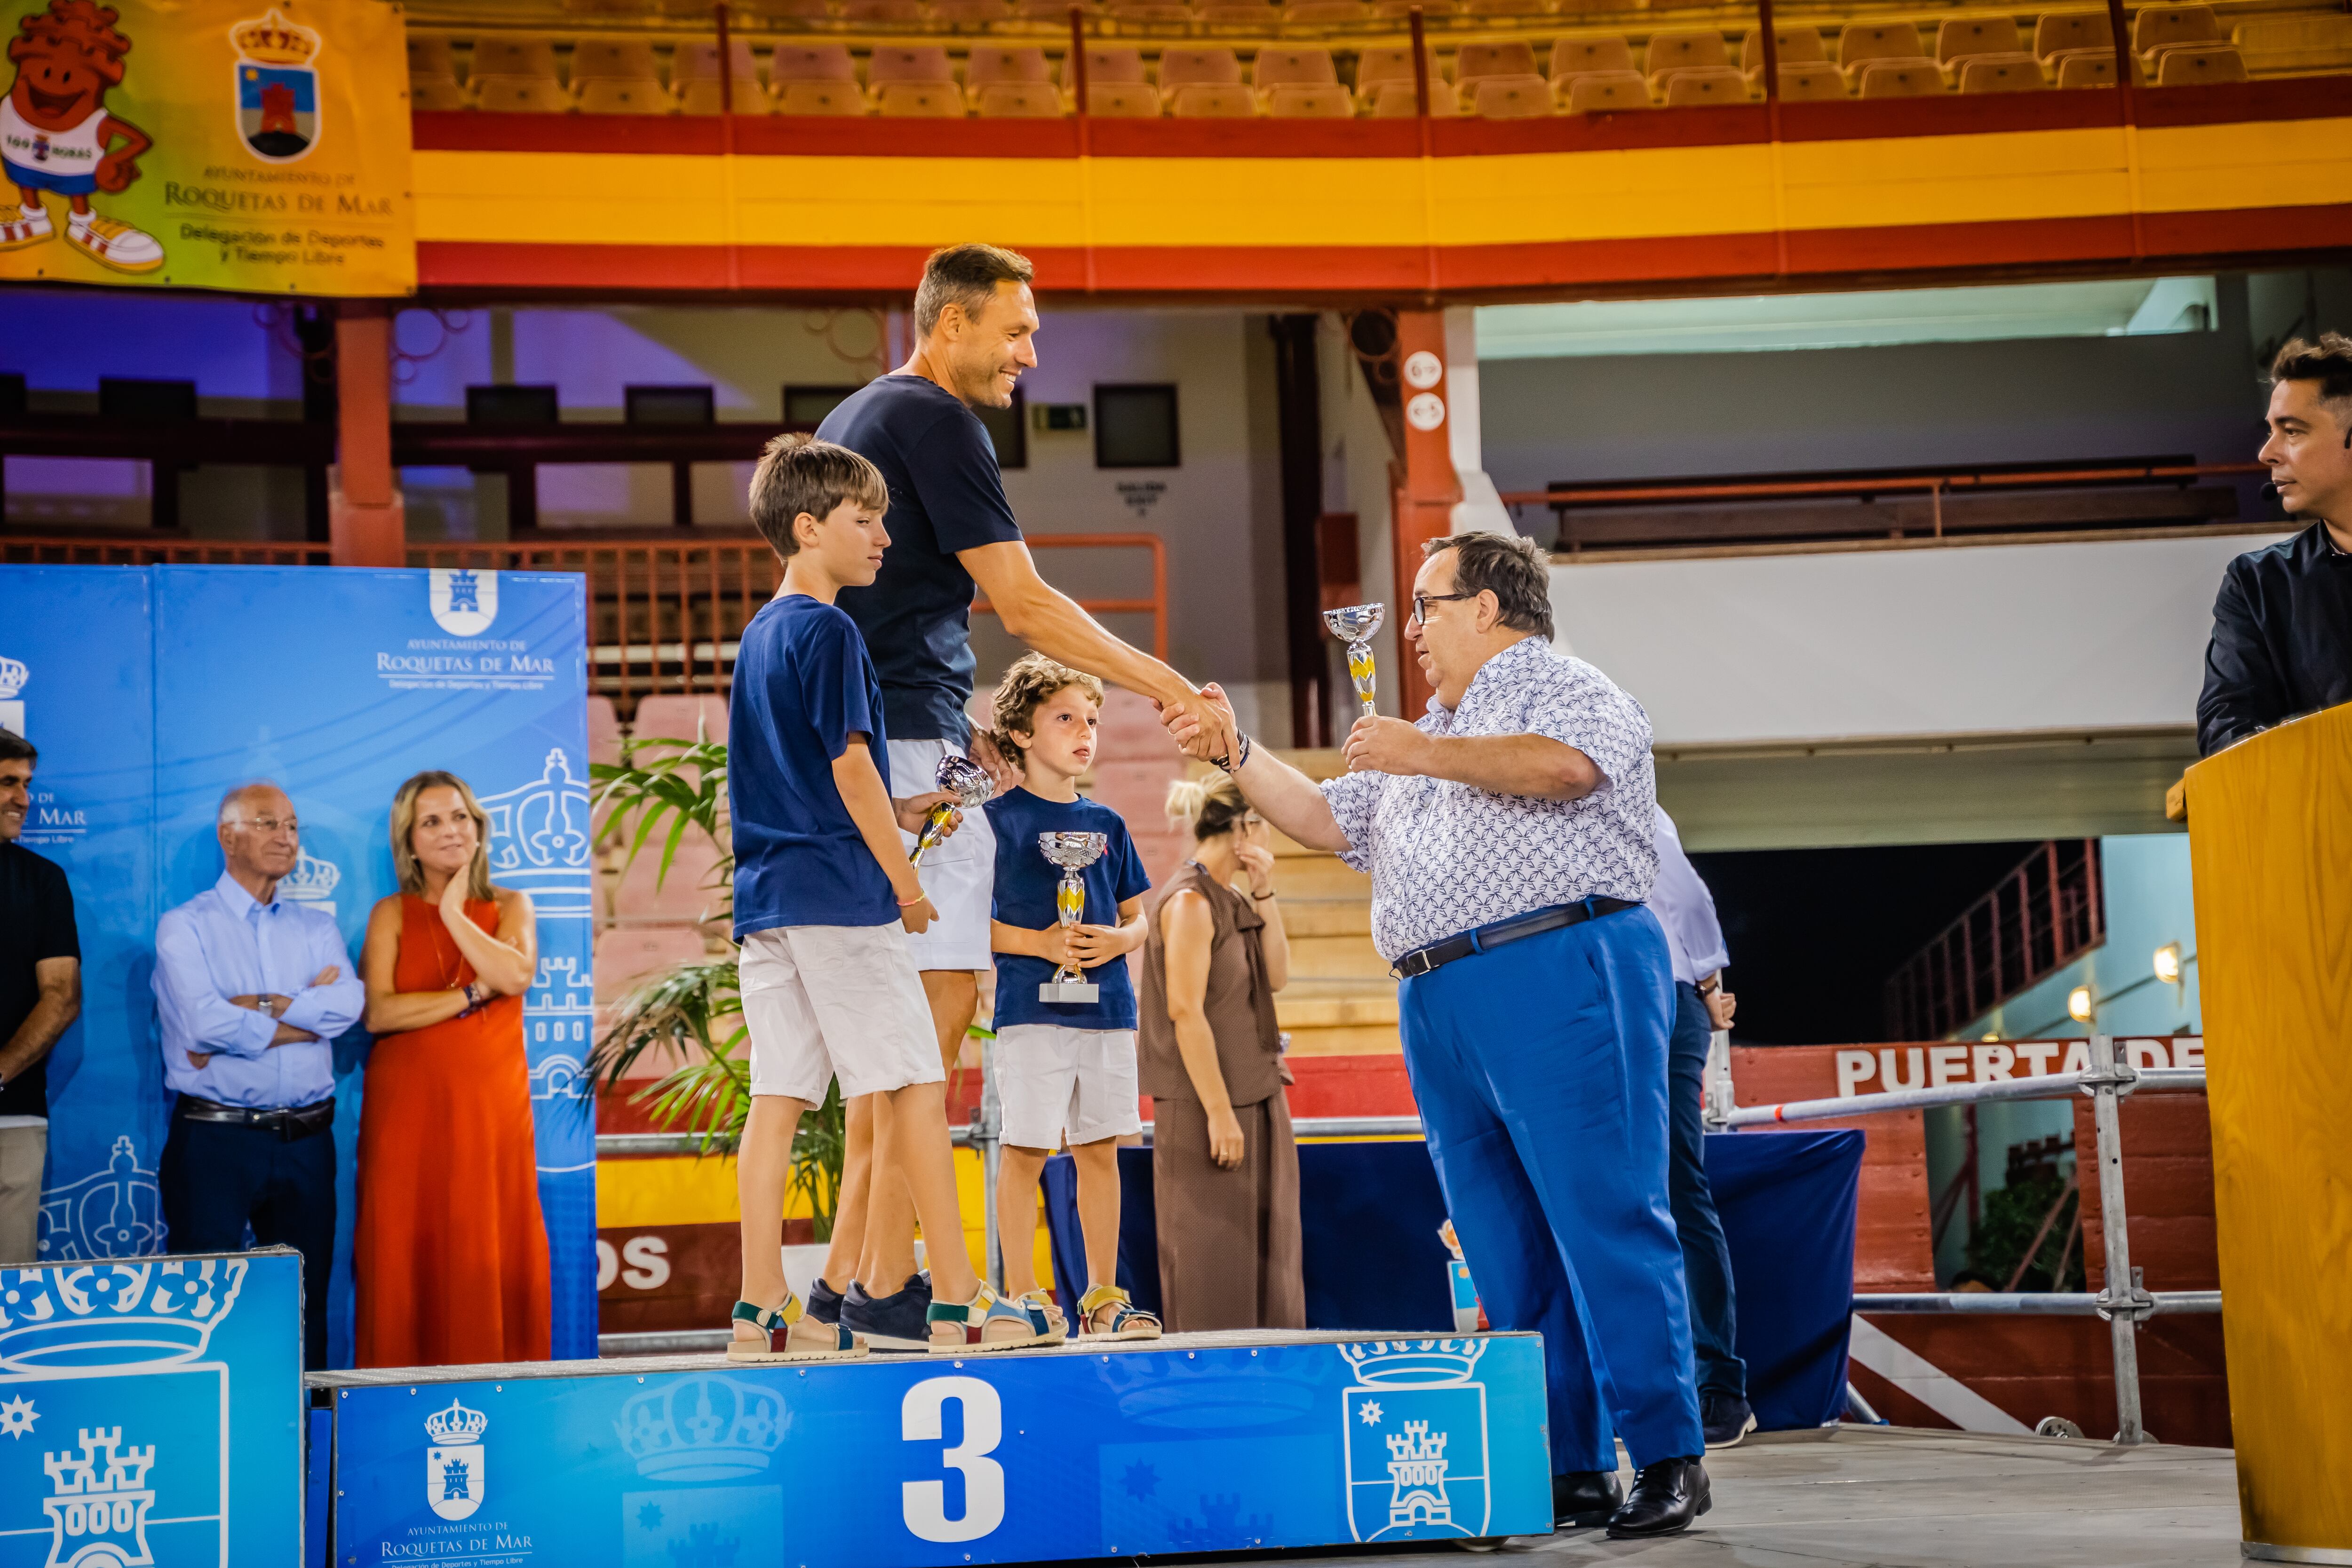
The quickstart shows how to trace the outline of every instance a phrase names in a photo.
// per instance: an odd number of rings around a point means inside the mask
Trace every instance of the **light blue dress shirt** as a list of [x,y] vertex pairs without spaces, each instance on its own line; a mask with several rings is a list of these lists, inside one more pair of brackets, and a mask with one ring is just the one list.
[[[300,1108],[334,1093],[332,1041],[361,1018],[364,988],[331,915],[283,899],[261,905],[225,872],[213,888],[165,913],[158,924],[153,988],[157,1001],[166,1087],[223,1104],[259,1109]],[[268,994],[291,998],[282,1020],[229,1003],[232,996]],[[280,1021],[319,1037],[269,1047]],[[309,984],[331,964],[341,974],[325,986]],[[202,1069],[189,1064],[190,1052],[212,1055]]]
[[1700,978],[1727,967],[1728,954],[1711,894],[1683,849],[1676,827],[1662,807],[1656,809],[1655,838],[1659,865],[1649,904],[1667,933],[1675,979],[1679,983],[1696,985]]

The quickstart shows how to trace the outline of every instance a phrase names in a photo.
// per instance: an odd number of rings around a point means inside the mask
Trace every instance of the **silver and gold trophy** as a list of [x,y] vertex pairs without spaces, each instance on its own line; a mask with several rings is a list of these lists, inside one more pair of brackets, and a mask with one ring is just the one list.
[[1373,715],[1377,711],[1374,660],[1370,640],[1383,624],[1384,605],[1377,603],[1324,610],[1323,616],[1329,632],[1347,644],[1349,673],[1364,715]]
[[911,864],[919,865],[925,853],[942,840],[950,816],[957,809],[973,810],[984,805],[994,794],[994,782],[983,767],[965,757],[950,752],[941,756],[935,772],[936,787],[958,797],[954,802],[942,802],[930,808],[909,859]]
[[[1108,849],[1107,835],[1094,832],[1057,831],[1039,835],[1040,850],[1047,860],[1064,869],[1055,898],[1058,922],[1066,931],[1081,924],[1087,895],[1079,876],[1082,870],[1101,857]],[[1090,1004],[1099,1000],[1099,985],[1086,980],[1082,970],[1073,963],[1058,966],[1052,979],[1039,985],[1039,1000],[1045,1003]]]

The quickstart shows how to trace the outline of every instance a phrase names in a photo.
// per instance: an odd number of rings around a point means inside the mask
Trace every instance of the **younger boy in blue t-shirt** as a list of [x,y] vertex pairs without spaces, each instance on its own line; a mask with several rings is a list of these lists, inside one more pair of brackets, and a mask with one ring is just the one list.
[[868,1345],[840,1325],[803,1312],[782,1271],[782,1221],[797,1122],[838,1077],[845,1100],[875,1095],[873,1168],[902,1173],[928,1237],[935,1294],[927,1318],[930,1351],[955,1353],[1054,1342],[1027,1311],[1001,1300],[976,1277],[964,1247],[944,1109],[943,1074],[920,980],[905,940],[934,917],[898,837],[945,795],[929,793],[893,807],[879,684],[857,626],[834,602],[840,588],[872,583],[886,550],[887,486],[872,463],[845,448],[792,434],[768,445],[751,484],[751,519],[785,564],[782,584],[740,636],[730,715],[729,799],[735,854],[735,924],[743,1016],[750,1037],[750,1109],[738,1158],[743,1289],[734,1308],[730,1358],[760,1363],[863,1356]]
[[[1036,1188],[1045,1161],[1066,1139],[1077,1167],[1078,1204],[1089,1288],[1077,1306],[1081,1338],[1159,1338],[1159,1321],[1136,1308],[1115,1282],[1120,1206],[1117,1139],[1138,1132],[1137,1002],[1124,955],[1143,946],[1147,930],[1139,901],[1150,884],[1120,816],[1079,795],[1075,784],[1094,763],[1103,689],[1099,681],[1033,652],[1012,665],[993,698],[992,734],[1001,752],[1022,766],[1024,783],[986,804],[996,846],[992,943],[996,957],[994,1077],[1003,1114],[1002,1165],[997,1209],[1005,1290],[1056,1330],[1062,1315],[1034,1277]],[[1080,873],[1086,895],[1081,924],[1066,930],[1059,923],[1056,895],[1064,871],[1041,853],[1040,836],[1051,832],[1101,833],[1106,851]],[[1100,994],[1093,1003],[1043,1002],[1038,990],[1064,963],[1077,965]]]

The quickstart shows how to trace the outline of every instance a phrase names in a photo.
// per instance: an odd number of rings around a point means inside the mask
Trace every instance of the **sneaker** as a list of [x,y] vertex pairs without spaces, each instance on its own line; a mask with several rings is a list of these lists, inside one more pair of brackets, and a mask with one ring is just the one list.
[[805,1300],[804,1311],[809,1317],[825,1324],[839,1324],[844,1294],[834,1290],[820,1278],[813,1281]]
[[931,1345],[928,1314],[931,1302],[928,1283],[918,1276],[898,1293],[877,1299],[869,1295],[860,1282],[853,1281],[841,1299],[839,1323],[861,1337],[874,1351],[893,1353],[927,1352]]
[[43,242],[52,237],[55,232],[52,222],[44,204],[36,203],[22,206],[12,214],[4,206],[0,206],[0,250],[20,247]]
[[68,242],[107,267],[130,273],[142,273],[160,269],[165,259],[163,247],[152,237],[128,224],[94,215],[69,215],[67,237]]
[[1702,1390],[1700,1394],[1701,1418],[1705,1445],[1707,1449],[1726,1448],[1738,1445],[1748,1433],[1756,1429],[1758,1423],[1748,1402],[1739,1395],[1715,1390]]

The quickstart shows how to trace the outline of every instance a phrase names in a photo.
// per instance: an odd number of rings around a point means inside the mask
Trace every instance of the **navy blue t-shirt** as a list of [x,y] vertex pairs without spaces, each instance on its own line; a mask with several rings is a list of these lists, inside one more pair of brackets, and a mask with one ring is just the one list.
[[856,626],[845,612],[802,594],[773,599],[758,612],[740,637],[730,710],[729,804],[736,858],[734,932],[738,941],[751,931],[788,926],[875,926],[900,919],[892,886],[847,811],[831,772],[853,734],[864,734],[886,790],[889,784],[886,731],[877,679]]
[[998,462],[986,428],[961,400],[926,377],[892,374],[874,380],[837,405],[821,424],[817,435],[862,454],[876,465],[887,483],[889,546],[873,585],[842,590],[837,602],[856,622],[873,656],[891,733],[902,740],[940,739],[964,744],[970,737],[965,704],[972,693],[975,659],[970,646],[969,618],[976,584],[954,552],[1023,537],[1003,488]]
[[[1039,850],[1040,835],[1055,831],[1097,832],[1107,835],[1106,851],[1080,874],[1087,894],[1083,923],[1116,927],[1119,904],[1149,890],[1150,883],[1120,815],[1084,797],[1067,805],[1050,801],[1017,786],[984,805],[996,840],[993,918],[1013,926],[1037,931],[1057,923],[1055,895],[1064,872]],[[1101,988],[1096,1004],[1046,1004],[1038,999],[1038,986],[1053,978],[1055,963],[1027,955],[997,952],[994,1025],[1048,1024],[1097,1031],[1137,1028],[1137,1003],[1128,963],[1122,957],[1087,971],[1085,977]]]

